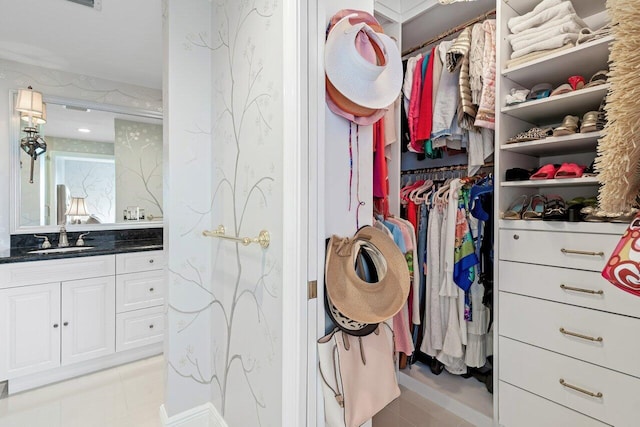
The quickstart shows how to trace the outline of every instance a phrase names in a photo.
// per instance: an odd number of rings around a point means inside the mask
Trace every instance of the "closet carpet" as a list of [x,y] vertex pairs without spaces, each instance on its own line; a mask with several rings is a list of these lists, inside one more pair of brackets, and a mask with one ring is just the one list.
[[401,392],[401,396],[390,404],[382,411],[373,418],[373,427],[473,427],[473,425],[443,408],[425,399],[416,393],[400,385]]

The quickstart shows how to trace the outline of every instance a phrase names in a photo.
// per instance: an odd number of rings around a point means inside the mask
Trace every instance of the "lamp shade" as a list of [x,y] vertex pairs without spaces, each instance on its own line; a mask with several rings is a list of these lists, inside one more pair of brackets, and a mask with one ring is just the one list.
[[85,202],[85,198],[79,197],[72,197],[70,205],[65,215],[72,216],[88,216],[90,215],[87,209]]
[[35,116],[41,116],[43,113],[43,106],[42,93],[32,90],[31,86],[27,89],[20,89],[18,93],[16,108],[17,111],[21,112]]
[[[46,123],[46,103],[42,103],[42,110],[43,108],[42,114],[32,114],[32,120],[33,124],[37,125],[41,125]],[[21,120],[28,122],[29,120],[29,114],[27,113],[21,112]]]

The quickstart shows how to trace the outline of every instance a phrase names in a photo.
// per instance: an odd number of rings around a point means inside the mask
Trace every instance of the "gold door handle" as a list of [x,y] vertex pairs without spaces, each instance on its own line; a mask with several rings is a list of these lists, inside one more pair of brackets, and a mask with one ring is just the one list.
[[605,255],[604,252],[600,251],[599,252],[587,251],[575,250],[562,248],[561,251],[564,254],[575,254],[580,255],[597,256],[601,256],[601,257]]
[[596,338],[581,334],[565,330],[563,327],[560,327],[559,331],[563,334],[595,342],[603,342],[603,338],[602,337],[598,337]]
[[565,382],[565,380],[561,378],[559,381],[562,386],[569,388],[595,398],[601,398],[603,397],[603,393],[599,392],[595,393],[573,385]]
[[590,294],[603,295],[605,291],[601,290],[593,290],[581,288],[573,287],[562,284],[561,283],[560,288],[566,291],[572,291],[586,293]]

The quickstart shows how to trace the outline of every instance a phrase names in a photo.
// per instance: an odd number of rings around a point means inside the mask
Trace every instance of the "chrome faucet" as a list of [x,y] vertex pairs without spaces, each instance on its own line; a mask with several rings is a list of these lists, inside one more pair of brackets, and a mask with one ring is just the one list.
[[60,231],[58,247],[68,247],[69,245],[66,229],[64,226],[61,226]]

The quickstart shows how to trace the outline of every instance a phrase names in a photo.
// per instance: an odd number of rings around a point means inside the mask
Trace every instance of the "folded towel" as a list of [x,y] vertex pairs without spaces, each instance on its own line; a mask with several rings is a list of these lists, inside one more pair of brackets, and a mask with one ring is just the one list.
[[521,57],[514,59],[508,60],[505,65],[505,69],[509,69],[528,62],[562,51],[574,47],[574,43],[570,43],[558,48],[538,51],[530,53]]
[[562,24],[562,25],[540,30],[537,35],[528,37],[527,39],[520,39],[511,43],[513,51],[518,51],[526,48],[531,45],[534,45],[538,43],[562,34],[578,34],[582,28],[576,25],[566,24]]
[[533,17],[544,10],[552,7],[557,5],[561,3],[566,0],[543,0],[531,11],[523,15],[518,16],[508,19],[507,24],[512,33],[517,33],[512,29],[515,27]]
[[568,32],[577,32],[588,26],[577,14],[573,13],[562,17],[553,19],[537,27],[526,30],[516,34],[509,34],[506,38],[510,43],[522,41],[537,35],[539,31],[558,26],[563,25],[570,29],[577,28],[577,31],[565,31]]
[[511,33],[516,34],[529,29],[534,28],[544,24],[554,19],[563,17],[576,12],[571,2],[567,0],[550,8],[544,10],[514,26],[511,29]]
[[515,59],[523,56],[529,53],[538,51],[551,49],[560,47],[565,45],[569,43],[575,43],[578,37],[578,33],[573,33],[569,34],[561,34],[544,40],[534,44],[530,45],[525,48],[515,51],[511,55],[511,59]]

